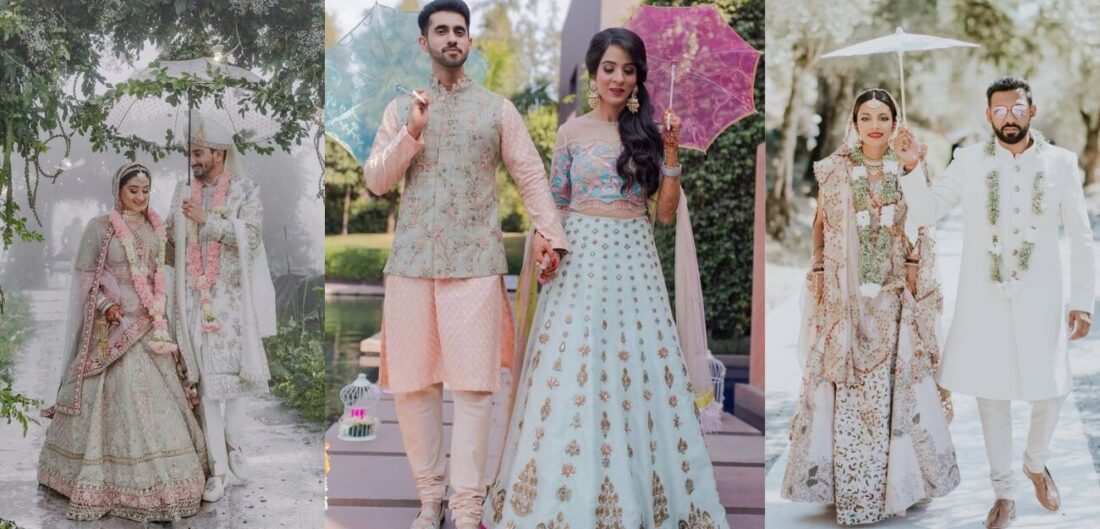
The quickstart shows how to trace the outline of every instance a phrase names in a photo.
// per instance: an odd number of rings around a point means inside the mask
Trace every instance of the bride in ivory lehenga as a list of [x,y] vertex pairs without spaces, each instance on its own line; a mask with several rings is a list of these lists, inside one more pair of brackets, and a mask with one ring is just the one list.
[[166,237],[163,220],[148,206],[151,181],[149,170],[138,164],[127,164],[114,175],[111,188],[117,203],[109,214],[93,218],[84,230],[73,268],[70,307],[61,381],[55,404],[42,413],[51,420],[38,464],[38,482],[70,498],[66,517],[78,520],[92,520],[111,515],[142,522],[172,521],[198,513],[206,479],[206,451],[203,434],[193,408],[198,399],[187,379],[186,364],[170,333],[167,317]]
[[895,152],[890,143],[898,125],[896,101],[883,89],[862,92],[855,100],[844,144],[835,153],[815,164],[813,173],[820,186],[818,208],[813,229],[813,262],[804,299],[799,355],[803,365],[802,391],[790,433],[789,459],[781,490],[782,496],[792,500],[835,505],[837,522],[843,525],[868,524],[905,513],[910,506],[950,493],[959,483],[959,473],[948,425],[952,413],[949,395],[938,388],[933,377],[939,362],[938,322],[943,308],[937,273],[934,241],[927,230],[905,231],[906,204],[898,186],[898,176],[916,167],[924,153]]

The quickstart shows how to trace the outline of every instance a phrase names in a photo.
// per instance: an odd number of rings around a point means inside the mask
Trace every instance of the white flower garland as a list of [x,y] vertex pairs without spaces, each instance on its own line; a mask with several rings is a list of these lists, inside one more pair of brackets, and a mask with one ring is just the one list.
[[870,196],[870,184],[868,180],[868,172],[861,146],[852,149],[851,158],[855,165],[851,171],[853,202],[856,213],[857,234],[860,246],[859,290],[862,296],[872,298],[878,295],[886,278],[883,269],[883,265],[889,257],[891,247],[892,231],[896,220],[896,204],[900,198],[898,182],[900,165],[892,148],[888,149],[883,159],[883,183],[881,198],[883,205],[879,210],[880,222],[877,228],[871,229],[872,218],[871,211],[873,206]]
[[[1005,248],[999,239],[998,234],[1000,215],[1000,183],[998,170],[994,169],[986,175],[987,199],[987,217],[991,230],[991,242],[987,252],[990,257],[990,278],[999,292],[1009,298],[1014,297],[1019,285],[1019,275],[1028,272],[1030,265],[1030,261],[1038,236],[1037,218],[1046,211],[1044,186],[1045,182],[1045,173],[1041,170],[1036,172],[1033,178],[1031,203],[1032,225],[1024,230],[1023,241],[1016,253],[1017,271],[1013,277],[1006,277],[1004,266],[1004,256]],[[1031,134],[1035,142],[1034,147],[1038,154],[1042,152],[1047,144],[1045,138],[1038,130],[1032,129]],[[987,157],[994,158],[996,151],[996,136],[991,136],[986,144],[985,153]]]

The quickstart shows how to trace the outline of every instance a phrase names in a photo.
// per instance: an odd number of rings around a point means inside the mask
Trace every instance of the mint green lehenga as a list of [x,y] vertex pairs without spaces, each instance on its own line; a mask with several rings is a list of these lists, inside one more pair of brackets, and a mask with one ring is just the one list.
[[[569,122],[559,131],[551,178],[552,188],[559,208],[566,212],[565,227],[571,250],[561,262],[557,276],[546,285],[539,297],[499,472],[487,496],[483,524],[491,529],[727,528],[725,508],[721,505],[687,370],[680,348],[650,223],[644,215],[646,202],[638,187],[621,194],[622,179],[612,169],[621,149],[616,128],[582,116]],[[592,212],[594,201],[614,209],[633,209],[643,217],[617,218],[575,212],[579,203]]]

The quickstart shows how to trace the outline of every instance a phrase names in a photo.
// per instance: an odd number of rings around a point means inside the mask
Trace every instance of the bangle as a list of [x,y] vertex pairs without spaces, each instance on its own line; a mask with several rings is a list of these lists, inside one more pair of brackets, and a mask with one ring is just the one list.
[[662,177],[667,178],[679,178],[682,173],[682,167],[678,165],[674,167],[669,167],[662,165],[660,170]]

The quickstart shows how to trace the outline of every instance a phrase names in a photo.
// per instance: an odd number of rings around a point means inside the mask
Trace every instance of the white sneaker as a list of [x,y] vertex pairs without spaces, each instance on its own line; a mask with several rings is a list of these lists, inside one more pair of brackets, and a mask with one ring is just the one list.
[[227,444],[228,454],[228,465],[230,470],[237,479],[242,482],[246,482],[250,479],[251,475],[248,469],[248,463],[240,447],[231,449],[230,450]]
[[226,488],[226,477],[224,474],[220,476],[213,476],[208,479],[205,486],[202,498],[204,501],[211,502],[217,502],[224,496]]
[[422,504],[421,509],[417,518],[413,522],[409,529],[439,529],[443,523],[445,517],[444,512],[440,503],[432,503],[430,504]]

